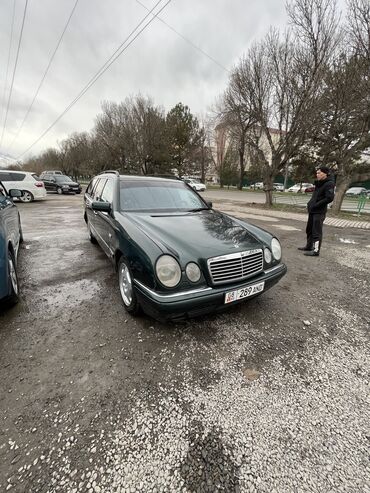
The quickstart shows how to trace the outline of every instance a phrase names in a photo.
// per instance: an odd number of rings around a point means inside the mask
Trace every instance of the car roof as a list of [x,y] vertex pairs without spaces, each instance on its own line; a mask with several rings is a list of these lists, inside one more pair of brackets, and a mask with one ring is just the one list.
[[37,173],[33,171],[24,171],[18,170],[4,169],[0,169],[0,172],[17,173],[16,174],[20,173],[23,174],[36,174],[37,176]]
[[[145,176],[139,175],[119,175],[120,181],[139,181],[137,182],[143,181],[164,182],[174,182],[178,183],[182,181],[174,177],[173,179],[171,178],[156,177],[152,176],[144,175]],[[112,175],[109,173],[103,175],[107,175]]]

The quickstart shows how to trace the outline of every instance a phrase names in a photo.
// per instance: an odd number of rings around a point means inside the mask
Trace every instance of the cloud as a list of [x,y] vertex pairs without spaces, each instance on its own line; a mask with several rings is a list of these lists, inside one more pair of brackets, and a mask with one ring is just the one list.
[[[193,113],[204,113],[214,100],[226,88],[228,73],[199,50],[203,50],[229,70],[254,41],[261,38],[272,24],[281,27],[287,22],[283,0],[230,0],[173,0],[159,16],[167,23],[197,46],[199,51],[156,18],[148,27],[79,101],[31,151],[37,153],[65,138],[71,133],[91,130],[103,100],[120,101],[138,92],[151,97],[156,105],[164,107],[167,111],[179,101],[187,104]],[[61,113],[146,14],[146,10],[135,0],[120,1],[80,0],[33,108],[14,146],[8,149],[30,104],[76,0],[39,0],[29,3],[2,150],[16,156],[29,147]],[[1,0],[0,5],[0,66],[6,67],[11,27],[13,0]],[[24,7],[24,0],[17,2],[11,58],[7,84],[7,96],[12,73]],[[5,81],[5,69],[0,77],[0,97],[2,97]],[[1,129],[4,121],[4,101],[1,101]],[[150,8],[155,4],[154,0],[140,0]]]

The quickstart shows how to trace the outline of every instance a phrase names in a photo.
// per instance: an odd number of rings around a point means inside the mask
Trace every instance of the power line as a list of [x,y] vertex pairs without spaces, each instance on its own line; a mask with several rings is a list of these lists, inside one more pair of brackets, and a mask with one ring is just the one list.
[[35,94],[22,122],[13,140],[7,149],[10,149],[16,140],[19,135],[28,116],[31,110],[41,88],[48,72],[55,56],[58,50],[65,33],[72,17],[79,1],[80,0],[76,0],[62,33],[59,39],[45,71],[40,82]]
[[[157,19],[167,26],[170,29],[176,34],[198,51],[200,52],[213,62],[219,67],[225,71],[229,73],[229,70],[226,68],[215,59],[198,46],[196,45],[190,40],[174,29],[174,28],[161,18],[157,16]],[[144,8],[148,11],[149,11],[148,7],[145,6],[140,0],[136,0],[137,4],[138,3]]]
[[10,90],[8,100],[5,118],[2,134],[0,144],[0,148],[2,145],[4,133],[6,126],[8,113],[10,104],[13,87],[16,70],[17,66],[20,49],[23,32],[24,25],[26,14],[28,2],[28,0],[26,0],[25,5],[22,22],[21,30],[18,45],[16,58],[13,73]]
[[159,10],[142,28],[128,43],[126,46],[124,46],[139,27],[149,16],[162,1],[163,0],[159,0],[150,11],[140,22],[130,34],[126,38],[111,56],[85,86],[57,118],[34,142],[15,159],[18,159],[26,153],[48,133],[54,126],[95,83],[116,60],[122,55],[135,40],[157,16],[172,0],[168,0]]
[[13,5],[12,21],[11,28],[11,32],[9,46],[8,56],[6,72],[3,95],[2,100],[2,107],[6,108],[5,107],[5,102],[6,88],[8,80],[8,75],[10,62],[11,48],[12,44],[14,27],[15,13],[16,0],[14,0]]

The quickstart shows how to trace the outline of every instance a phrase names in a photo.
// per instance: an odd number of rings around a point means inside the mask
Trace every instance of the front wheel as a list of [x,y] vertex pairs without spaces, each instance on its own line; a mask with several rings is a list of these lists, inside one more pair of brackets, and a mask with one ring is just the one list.
[[57,186],[57,190],[56,190],[59,195],[61,195],[63,193],[62,188],[58,187]]
[[8,252],[8,275],[9,295],[6,300],[6,303],[10,306],[15,304],[19,301],[19,297],[18,276],[17,275],[16,266],[14,256],[11,252]]
[[118,273],[119,287],[122,300],[126,311],[133,315],[139,314],[140,310],[140,306],[137,299],[133,286],[133,281],[131,273],[127,263],[123,257],[121,257],[118,264]]
[[35,199],[34,198],[31,192],[23,190],[23,195],[20,197],[19,198],[22,202],[27,203],[31,202]]

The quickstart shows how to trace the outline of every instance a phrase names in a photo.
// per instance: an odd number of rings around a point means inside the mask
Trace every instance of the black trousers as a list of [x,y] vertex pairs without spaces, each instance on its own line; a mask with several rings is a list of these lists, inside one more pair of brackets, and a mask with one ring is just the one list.
[[319,251],[321,246],[322,240],[323,223],[327,214],[325,213],[309,213],[306,229],[307,241],[307,248],[313,248],[317,251]]

